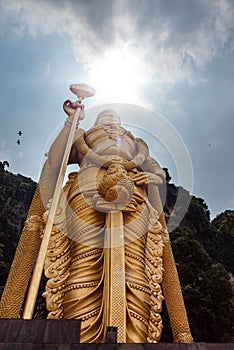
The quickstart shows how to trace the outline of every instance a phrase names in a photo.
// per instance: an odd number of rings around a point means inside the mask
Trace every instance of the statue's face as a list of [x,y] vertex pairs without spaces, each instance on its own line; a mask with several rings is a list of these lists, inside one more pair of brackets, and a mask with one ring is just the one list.
[[102,126],[100,125],[112,124],[116,124],[120,125],[121,122],[120,117],[115,111],[110,110],[106,110],[106,111],[101,112],[98,116],[96,120],[95,125]]

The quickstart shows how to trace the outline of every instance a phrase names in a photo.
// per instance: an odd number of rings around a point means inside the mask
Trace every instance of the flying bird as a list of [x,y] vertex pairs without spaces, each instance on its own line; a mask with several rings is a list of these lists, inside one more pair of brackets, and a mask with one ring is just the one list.
[[19,145],[20,145],[20,141],[19,139],[15,142]]
[[22,135],[22,131],[20,129],[18,132],[19,137],[20,136]]

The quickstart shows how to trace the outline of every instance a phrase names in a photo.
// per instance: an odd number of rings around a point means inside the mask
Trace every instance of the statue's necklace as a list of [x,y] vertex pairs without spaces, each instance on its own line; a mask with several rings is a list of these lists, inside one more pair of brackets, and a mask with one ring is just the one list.
[[118,141],[121,137],[122,136],[124,136],[126,134],[126,130],[119,126],[119,127],[114,126],[110,125],[104,125],[104,130],[108,135],[110,139],[113,139]]

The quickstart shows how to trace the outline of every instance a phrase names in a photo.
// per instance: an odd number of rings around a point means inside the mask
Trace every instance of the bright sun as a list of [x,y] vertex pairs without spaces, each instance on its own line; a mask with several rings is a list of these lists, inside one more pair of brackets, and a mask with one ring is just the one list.
[[89,72],[89,76],[93,83],[97,92],[100,97],[112,102],[139,103],[142,85],[146,78],[146,68],[142,57],[126,48],[119,49],[115,48],[105,52],[102,58],[95,60]]

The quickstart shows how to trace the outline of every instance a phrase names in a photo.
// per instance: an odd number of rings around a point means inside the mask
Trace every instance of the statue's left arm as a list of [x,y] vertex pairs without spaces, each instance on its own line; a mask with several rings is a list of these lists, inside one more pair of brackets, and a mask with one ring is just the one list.
[[158,185],[165,183],[166,177],[166,175],[163,169],[162,169],[157,161],[149,155],[149,152],[148,147],[145,142],[141,139],[136,139],[137,147],[138,151],[137,155],[133,158],[132,162],[134,162],[139,169],[141,169],[133,178],[134,182],[138,185],[147,185],[151,184]]

